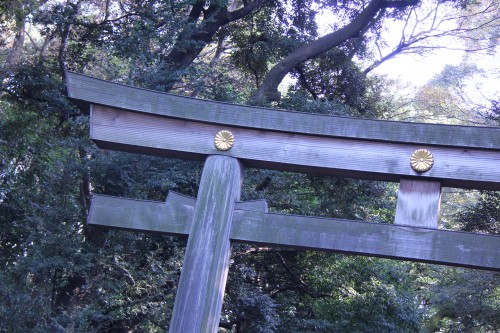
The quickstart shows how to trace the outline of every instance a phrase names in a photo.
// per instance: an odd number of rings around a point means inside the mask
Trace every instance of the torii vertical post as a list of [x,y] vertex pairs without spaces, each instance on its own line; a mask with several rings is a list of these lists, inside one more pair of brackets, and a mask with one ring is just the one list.
[[230,234],[235,204],[239,199],[242,179],[242,167],[238,160],[234,158],[220,155],[212,155],[207,158],[202,175],[186,250],[172,317],[169,330],[170,333],[189,332],[216,332],[218,327],[230,259]]
[[395,219],[394,224],[417,226],[436,229],[438,226],[439,212],[441,196],[441,186],[440,182],[419,180],[401,179],[398,193]]

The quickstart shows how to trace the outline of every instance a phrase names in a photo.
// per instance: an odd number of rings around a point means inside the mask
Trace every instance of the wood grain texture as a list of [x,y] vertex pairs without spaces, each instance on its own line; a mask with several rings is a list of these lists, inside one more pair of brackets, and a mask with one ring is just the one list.
[[418,227],[437,228],[438,226],[441,196],[441,182],[405,179],[401,179],[398,193],[395,219],[394,223],[401,225],[409,225]]
[[96,194],[93,195],[88,218],[87,223],[91,225],[97,225],[128,230],[140,230],[148,232],[158,232],[175,235],[188,235],[194,211],[195,199],[180,195],[174,192],[170,192],[165,203],[161,202],[128,199]]
[[[309,217],[266,213],[264,202],[236,203],[230,236],[233,241],[295,247],[303,249],[328,251],[382,257],[403,260],[411,260],[437,264],[468,267],[500,271],[500,236],[449,231],[418,227],[371,223],[367,222]],[[108,197],[94,196],[99,200],[112,198],[112,201],[92,202],[100,208],[94,208],[89,223],[106,227],[131,229],[160,232],[171,234],[187,235],[190,223],[189,214],[177,214],[178,219],[174,221],[162,215],[154,214],[128,214],[129,209],[148,212],[150,208],[140,208],[141,205],[149,206],[153,204],[160,206],[166,204]],[[186,207],[186,201],[172,200],[172,210],[192,212],[194,207]],[[400,224],[411,224],[401,220]]]
[[425,228],[332,219],[243,211],[235,211],[233,226],[231,230],[231,239],[235,241],[278,246],[289,246],[303,249],[329,251],[422,262],[500,271],[500,236],[448,231]]
[[188,332],[197,333],[217,333],[230,259],[230,233],[235,205],[240,195],[242,176],[241,166],[237,159],[225,156],[210,156],[206,160],[201,179],[192,222],[190,229],[182,270],[169,329],[170,333]]
[[[202,159],[207,155],[222,154],[240,159],[249,167],[264,168],[389,181],[398,181],[402,178],[437,180],[442,181],[442,186],[500,190],[500,150],[467,149],[444,146],[426,146],[403,143],[397,143],[295,134],[216,125],[126,111],[95,105],[92,109],[92,123],[91,137],[102,148],[183,158]],[[410,167],[410,157],[414,150],[427,147],[434,155],[434,165],[428,172],[418,173]],[[223,129],[231,131],[235,137],[234,147],[226,152],[220,152],[214,146],[213,140],[216,133]]]
[[[191,227],[196,199],[170,191],[165,202],[129,199],[97,194],[93,194],[90,210],[87,223],[91,225],[117,229],[150,232],[157,232],[180,236],[187,236]],[[236,202],[234,210],[267,212],[268,208],[265,200],[256,200],[254,201]]]
[[327,116],[231,104],[197,99],[162,93],[113,83],[74,73],[67,72],[67,81],[68,95],[78,103],[84,110],[88,110],[91,103],[144,113],[223,125],[304,134],[373,140],[387,142],[402,142],[426,145],[439,145],[468,148],[500,149],[500,128],[476,127],[410,123]]

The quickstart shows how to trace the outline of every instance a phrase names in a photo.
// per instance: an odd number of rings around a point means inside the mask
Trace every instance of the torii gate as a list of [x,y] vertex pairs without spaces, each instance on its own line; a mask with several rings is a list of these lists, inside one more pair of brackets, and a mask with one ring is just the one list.
[[[117,84],[73,73],[67,73],[68,96],[76,101],[85,112],[90,112],[91,137],[100,148],[171,157],[205,160],[197,200],[170,192],[165,203],[125,199],[100,195],[93,196],[88,223],[109,227],[189,236],[169,333],[217,332],[229,263],[231,241],[295,247],[500,271],[500,236],[438,230],[437,226],[442,186],[495,190],[500,190],[500,128],[454,126],[369,120],[299,113],[194,99]],[[379,224],[366,222],[275,214],[268,213],[265,201],[238,203],[244,166],[396,182],[400,183],[394,224]]]

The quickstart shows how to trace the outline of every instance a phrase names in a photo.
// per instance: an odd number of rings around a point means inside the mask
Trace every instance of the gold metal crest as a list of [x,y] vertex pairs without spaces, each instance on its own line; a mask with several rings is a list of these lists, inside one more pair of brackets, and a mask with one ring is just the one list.
[[220,130],[215,136],[214,140],[214,144],[217,149],[221,151],[226,151],[232,148],[234,144],[235,140],[233,135],[230,131],[224,130]]
[[410,158],[410,162],[411,166],[415,171],[420,172],[424,172],[429,170],[432,168],[434,160],[432,155],[431,152],[425,149],[416,149],[418,150],[414,151]]

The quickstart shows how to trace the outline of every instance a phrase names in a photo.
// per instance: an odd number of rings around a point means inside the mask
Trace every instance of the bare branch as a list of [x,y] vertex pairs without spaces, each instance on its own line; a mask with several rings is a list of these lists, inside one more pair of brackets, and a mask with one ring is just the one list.
[[[500,18],[498,14],[498,7],[497,2],[493,1],[477,11],[468,10],[466,14],[458,14],[456,8],[451,12],[446,11],[453,10],[439,2],[426,12],[424,16],[420,17],[419,11],[413,9],[405,19],[401,40],[395,47],[385,55],[380,55],[380,58],[367,67],[363,72],[368,73],[379,66],[386,61],[393,58],[399,54],[408,53],[422,54],[431,50],[442,49],[455,50],[469,52],[479,52],[488,51],[494,49],[497,45],[494,43],[484,44],[486,39],[482,33],[480,36],[473,35],[489,29],[497,29],[500,25]],[[436,42],[444,37],[451,37],[459,39],[465,42],[465,46],[455,47],[450,47],[438,42]],[[451,29],[447,28],[442,30],[440,28],[444,23],[449,24],[454,24],[455,28]],[[429,28],[418,31],[419,27],[424,26],[430,18]],[[407,34],[407,31],[410,24],[412,24],[411,34]],[[375,47],[380,47],[376,42]],[[474,10],[479,7],[473,7]]]

